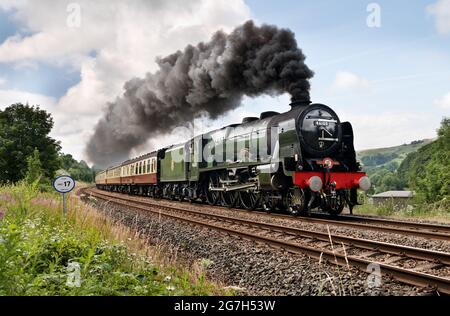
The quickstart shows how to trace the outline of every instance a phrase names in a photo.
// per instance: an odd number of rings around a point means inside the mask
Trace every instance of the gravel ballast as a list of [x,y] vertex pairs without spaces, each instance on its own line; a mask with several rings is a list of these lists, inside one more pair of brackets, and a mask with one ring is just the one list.
[[[219,281],[238,290],[237,292],[246,295],[428,295],[432,292],[399,283],[386,275],[381,275],[381,286],[371,286],[377,284],[378,278],[350,267],[339,267],[333,263],[321,262],[301,254],[295,255],[257,243],[224,234],[198,226],[193,225],[145,212],[139,211],[89,198],[83,197],[85,201],[96,206],[102,212],[113,219],[140,232],[141,237],[147,239],[151,244],[164,245],[168,255],[176,255],[178,259],[187,263],[202,262],[210,279]],[[197,206],[188,204],[181,204],[188,208]],[[247,216],[256,216],[250,212]],[[321,225],[314,225],[316,230]],[[172,202],[160,201],[169,204]]]

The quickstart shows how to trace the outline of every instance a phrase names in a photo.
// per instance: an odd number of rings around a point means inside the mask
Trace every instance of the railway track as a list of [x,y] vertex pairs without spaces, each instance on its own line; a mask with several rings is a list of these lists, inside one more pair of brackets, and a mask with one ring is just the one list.
[[[379,265],[381,271],[404,283],[420,287],[431,287],[439,293],[450,295],[450,253],[440,252],[344,236],[307,230],[291,227],[258,222],[221,215],[207,213],[197,210],[189,210],[179,207],[165,205],[149,201],[136,200],[131,197],[86,189],[85,193],[99,199],[138,210],[152,213],[169,218],[208,228],[216,231],[276,247],[295,254],[302,253],[320,260],[326,260],[341,266],[353,266],[367,272],[368,267],[375,263]],[[411,268],[411,261],[415,262]]]
[[[313,217],[294,217],[290,215],[263,212],[259,211],[253,211],[252,213],[257,214],[263,217],[277,219],[286,219],[304,222],[306,223],[339,226],[352,228],[398,234],[446,241],[450,241],[450,226],[426,223],[419,223],[369,217],[348,215],[344,215],[334,219],[326,218],[330,216],[315,213]],[[236,212],[248,214],[249,211],[240,209],[231,209]],[[212,207],[208,205],[198,204],[197,207],[207,209]],[[231,210],[220,206],[216,207]]]
[[[450,225],[445,225],[429,223],[422,223],[407,221],[388,219],[382,218],[378,218],[366,216],[346,215],[342,215],[338,217],[338,220],[350,222],[354,222],[366,224],[385,225],[397,227],[401,227],[408,228],[415,230],[427,230],[433,232],[439,232],[443,234],[447,234],[450,236]],[[318,216],[322,217],[325,216],[321,214]]]
[[[342,216],[336,219],[316,218],[318,217],[295,219],[305,222],[328,225],[340,226],[353,228],[398,234],[420,237],[446,241],[450,241],[450,231],[448,226],[421,223],[417,223],[402,221],[396,221],[385,219],[378,219],[353,216]],[[289,217],[284,215],[271,215],[277,217]]]

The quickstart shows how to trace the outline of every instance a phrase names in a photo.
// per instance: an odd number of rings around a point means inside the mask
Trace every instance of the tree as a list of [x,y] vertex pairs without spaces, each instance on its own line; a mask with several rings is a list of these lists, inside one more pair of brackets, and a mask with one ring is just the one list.
[[27,158],[27,172],[25,178],[25,179],[28,184],[32,184],[36,182],[36,181],[41,182],[43,182],[43,174],[42,165],[40,159],[39,151],[36,148],[31,155]]
[[48,179],[52,178],[59,167],[58,153],[60,149],[59,143],[49,136],[54,124],[51,115],[37,106],[24,105],[19,103],[10,106],[0,112],[0,183],[15,182],[22,180],[25,176],[27,171],[27,158],[34,153],[35,148],[39,153],[39,159],[41,163],[43,174]]
[[431,202],[438,201],[450,196],[450,169],[448,165],[450,161],[450,118],[446,118],[442,122],[440,129],[438,131],[438,140],[421,148],[416,152],[409,155],[403,162],[398,171],[401,179],[405,180],[410,188],[413,189],[423,197],[426,201]]
[[78,162],[69,154],[63,154],[59,157],[61,168],[68,172],[75,180],[86,182],[90,183],[94,181],[94,173],[92,169],[88,166],[86,162],[82,160],[82,161]]

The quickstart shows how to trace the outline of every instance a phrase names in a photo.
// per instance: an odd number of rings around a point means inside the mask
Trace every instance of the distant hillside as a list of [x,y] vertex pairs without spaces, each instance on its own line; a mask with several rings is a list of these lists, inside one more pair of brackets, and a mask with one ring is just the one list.
[[378,193],[391,190],[402,190],[408,187],[408,183],[398,175],[397,171],[407,157],[411,154],[416,152],[420,149],[429,144],[433,143],[434,140],[427,139],[425,140],[415,141],[411,143],[389,148],[384,148],[361,151],[357,153],[358,160],[363,164],[363,168],[368,174],[371,179],[373,186],[370,193]]
[[[385,167],[389,169],[394,169],[398,168],[403,161],[409,154],[417,151],[424,146],[430,144],[435,140],[429,139],[423,140],[415,141],[411,143],[389,148],[383,148],[366,150],[357,152],[358,160],[361,161],[364,166],[365,170],[369,171],[376,168]],[[397,168],[393,168],[394,165]]]

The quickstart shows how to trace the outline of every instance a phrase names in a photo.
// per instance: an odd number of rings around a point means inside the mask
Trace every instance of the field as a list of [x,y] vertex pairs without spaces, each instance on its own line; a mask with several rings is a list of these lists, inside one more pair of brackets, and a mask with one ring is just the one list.
[[137,237],[133,231],[123,226],[114,224],[94,209],[85,205],[73,194],[69,200],[69,215],[62,215],[60,197],[55,194],[38,192],[35,186],[20,185],[0,187],[0,296],[7,295],[20,296],[25,295],[78,296],[105,295],[109,296],[136,295],[143,296],[170,295],[222,295],[231,294],[220,286],[206,280],[202,262],[197,262],[188,267],[180,265],[173,259],[168,261],[160,254],[165,251],[162,246],[152,246]]

